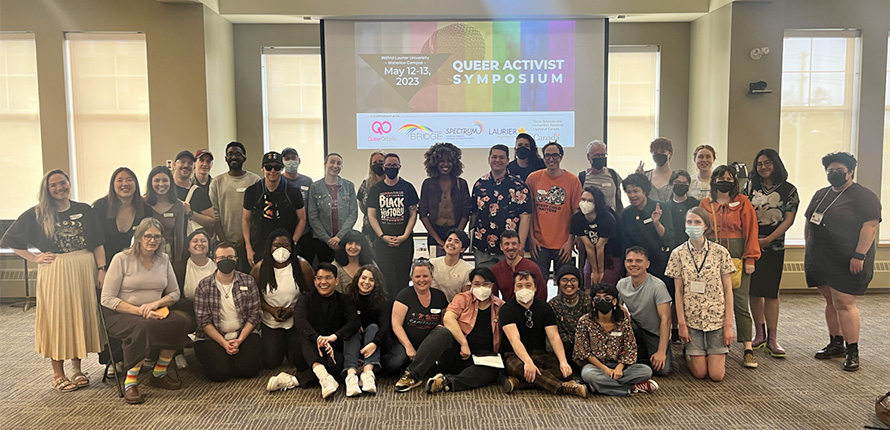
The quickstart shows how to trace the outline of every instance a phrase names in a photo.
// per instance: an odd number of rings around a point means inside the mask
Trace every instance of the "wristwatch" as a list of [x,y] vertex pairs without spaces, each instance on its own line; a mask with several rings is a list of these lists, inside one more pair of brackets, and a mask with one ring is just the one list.
[[107,266],[105,265],[101,266],[99,266],[97,270],[100,271],[107,271]]
[[852,256],[853,259],[862,260],[866,259],[866,255],[858,252],[854,252]]

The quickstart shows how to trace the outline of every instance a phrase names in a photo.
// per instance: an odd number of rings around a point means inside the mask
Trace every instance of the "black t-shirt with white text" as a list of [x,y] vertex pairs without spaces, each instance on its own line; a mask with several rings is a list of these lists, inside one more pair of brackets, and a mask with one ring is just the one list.
[[377,218],[384,235],[400,236],[404,234],[410,215],[409,207],[418,205],[419,199],[413,184],[401,178],[394,186],[389,186],[383,181],[374,184],[368,192],[367,207],[377,210]]
[[448,301],[444,293],[436,289],[430,289],[431,298],[429,306],[424,306],[421,304],[414,288],[404,288],[398,295],[395,301],[403,304],[408,307],[404,322],[403,327],[411,343],[415,349],[419,347],[428,334],[435,328],[442,323],[442,319],[445,311],[448,305]]

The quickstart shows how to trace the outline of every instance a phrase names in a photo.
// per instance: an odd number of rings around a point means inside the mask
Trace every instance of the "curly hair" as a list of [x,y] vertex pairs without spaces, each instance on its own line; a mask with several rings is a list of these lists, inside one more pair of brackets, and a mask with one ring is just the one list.
[[359,297],[361,294],[359,290],[358,283],[365,271],[370,272],[374,281],[374,287],[370,295],[371,308],[376,309],[381,309],[388,304],[388,295],[386,290],[384,278],[378,267],[372,264],[367,264],[360,267],[350,283],[346,286],[344,294],[354,303],[358,303]]
[[438,142],[431,146],[424,154],[424,166],[429,177],[438,177],[439,173],[438,168],[438,164],[443,161],[448,161],[452,162],[451,176],[456,177],[461,176],[464,166],[461,160],[462,150],[449,142]]
[[591,286],[590,293],[591,303],[592,307],[591,312],[591,316],[595,321],[597,312],[594,299],[598,293],[603,293],[611,296],[616,299],[619,299],[618,303],[611,313],[612,322],[622,322],[625,318],[625,314],[620,308],[620,301],[619,293],[616,287],[607,283],[599,283]]
[[349,263],[349,257],[345,250],[347,243],[357,243],[361,249],[358,257],[359,259],[359,264],[364,265],[371,264],[374,260],[374,253],[365,236],[357,231],[351,229],[345,233],[340,242],[340,245],[335,253],[334,260],[343,267],[347,266]]
[[854,156],[848,153],[844,152],[833,152],[835,153],[830,153],[822,157],[821,161],[824,168],[827,169],[829,165],[835,162],[843,164],[847,167],[849,171],[854,171],[857,165],[857,161]]
[[622,189],[626,192],[628,186],[636,186],[640,188],[647,196],[651,190],[651,183],[648,177],[641,173],[634,173],[627,176],[621,183]]

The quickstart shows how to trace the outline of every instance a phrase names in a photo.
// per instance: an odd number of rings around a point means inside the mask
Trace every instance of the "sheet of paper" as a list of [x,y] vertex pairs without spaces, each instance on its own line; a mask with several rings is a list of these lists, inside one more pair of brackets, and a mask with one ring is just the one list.
[[475,365],[504,369],[503,361],[500,354],[490,356],[482,356],[472,355],[472,358]]

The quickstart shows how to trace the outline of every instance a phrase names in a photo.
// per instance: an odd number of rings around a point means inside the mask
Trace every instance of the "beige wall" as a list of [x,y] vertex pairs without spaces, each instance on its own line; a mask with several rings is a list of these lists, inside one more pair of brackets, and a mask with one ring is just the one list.
[[229,142],[237,139],[235,91],[234,26],[229,22],[208,8],[204,6],[204,36],[206,79],[208,142],[209,148],[214,155],[214,164],[211,174],[216,175],[228,171],[224,159],[225,145]]

